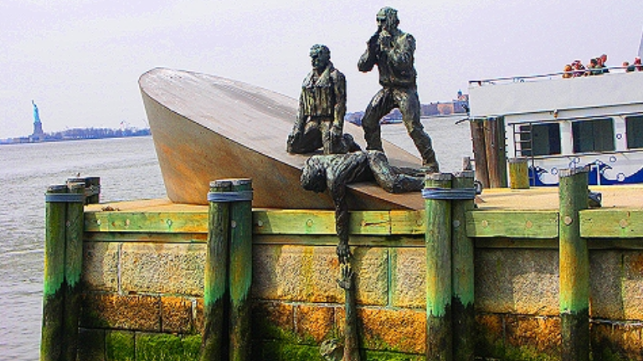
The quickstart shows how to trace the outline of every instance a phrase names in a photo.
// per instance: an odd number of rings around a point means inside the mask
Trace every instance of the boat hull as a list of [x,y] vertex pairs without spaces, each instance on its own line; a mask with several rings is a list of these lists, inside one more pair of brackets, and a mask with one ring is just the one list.
[[[298,103],[292,98],[243,83],[209,75],[168,69],[154,69],[140,77],[139,83],[168,197],[175,203],[206,204],[210,180],[235,178],[252,178],[254,191],[253,206],[263,208],[329,209],[334,206],[328,193],[318,194],[304,190],[299,183],[301,172],[308,155],[289,155],[285,150],[286,139],[292,127]],[[349,186],[348,201],[351,209],[421,209],[424,203],[419,193],[397,195],[388,193],[375,185],[363,183]],[[400,166],[419,166],[420,159],[392,144],[385,144],[385,150],[392,164]],[[352,134],[359,143],[363,137],[360,128],[347,123],[344,130]]]

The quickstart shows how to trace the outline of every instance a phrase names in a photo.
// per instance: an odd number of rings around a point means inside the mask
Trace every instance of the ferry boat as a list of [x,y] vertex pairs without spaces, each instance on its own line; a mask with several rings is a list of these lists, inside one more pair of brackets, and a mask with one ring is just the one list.
[[542,75],[469,81],[470,120],[497,118],[503,119],[506,142],[505,146],[507,158],[527,158],[529,166],[531,186],[550,186],[558,184],[558,174],[560,169],[589,166],[589,185],[602,185],[643,183],[643,71],[627,72],[622,68],[610,68],[610,72],[599,75],[563,78],[563,73]]

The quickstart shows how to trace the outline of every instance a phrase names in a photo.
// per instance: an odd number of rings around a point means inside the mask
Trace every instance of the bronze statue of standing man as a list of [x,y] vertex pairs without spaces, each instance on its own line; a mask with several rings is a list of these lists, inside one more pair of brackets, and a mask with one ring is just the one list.
[[416,79],[417,75],[414,65],[415,40],[411,34],[405,33],[398,29],[399,20],[397,16],[397,10],[389,7],[384,7],[377,14],[378,31],[367,41],[367,49],[358,62],[358,69],[362,72],[371,71],[376,64],[379,71],[379,83],[383,87],[372,99],[365,112],[362,122],[365,139],[367,143],[367,150],[382,150],[380,119],[396,107],[400,110],[407,130],[422,158],[423,166],[426,172],[439,172],[439,167],[432,145],[431,139],[424,129],[420,121],[421,106],[417,92]]
[[351,151],[359,150],[359,146],[354,143],[352,136],[343,134],[343,126],[346,109],[346,82],[345,77],[339,70],[335,69],[330,59],[330,49],[324,45],[316,44],[310,50],[311,63],[313,68],[303,81],[299,102],[298,113],[292,131],[287,140],[287,152],[296,154],[311,153],[322,147],[324,154],[342,154]]

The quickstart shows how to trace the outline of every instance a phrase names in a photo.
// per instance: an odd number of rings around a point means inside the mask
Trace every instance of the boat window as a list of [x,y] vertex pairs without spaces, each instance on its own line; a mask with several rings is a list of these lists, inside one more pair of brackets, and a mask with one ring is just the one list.
[[643,148],[643,115],[636,116],[628,116],[625,118],[626,126],[627,149],[639,148]]
[[615,150],[613,122],[612,118],[598,118],[596,119],[592,119],[580,121],[576,121],[572,123],[573,146],[573,151],[576,153],[591,152],[614,151]]
[[522,156],[537,156],[561,154],[561,150],[560,127],[558,123],[532,124],[521,125],[519,129],[520,137],[520,147]]

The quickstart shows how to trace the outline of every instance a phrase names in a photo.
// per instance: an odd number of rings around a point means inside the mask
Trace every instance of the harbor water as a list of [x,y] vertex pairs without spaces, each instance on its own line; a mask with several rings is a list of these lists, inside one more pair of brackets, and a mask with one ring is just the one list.
[[[38,360],[39,351],[42,305],[45,202],[44,194],[48,185],[63,184],[69,177],[101,177],[101,202],[165,197],[165,191],[151,136],[128,138],[8,145],[0,147],[0,360]],[[461,169],[463,156],[471,155],[471,146],[468,122],[454,124],[460,117],[447,117],[422,120],[427,132],[431,135],[442,171],[453,172]],[[403,124],[383,125],[383,137],[412,152],[417,154]]]

